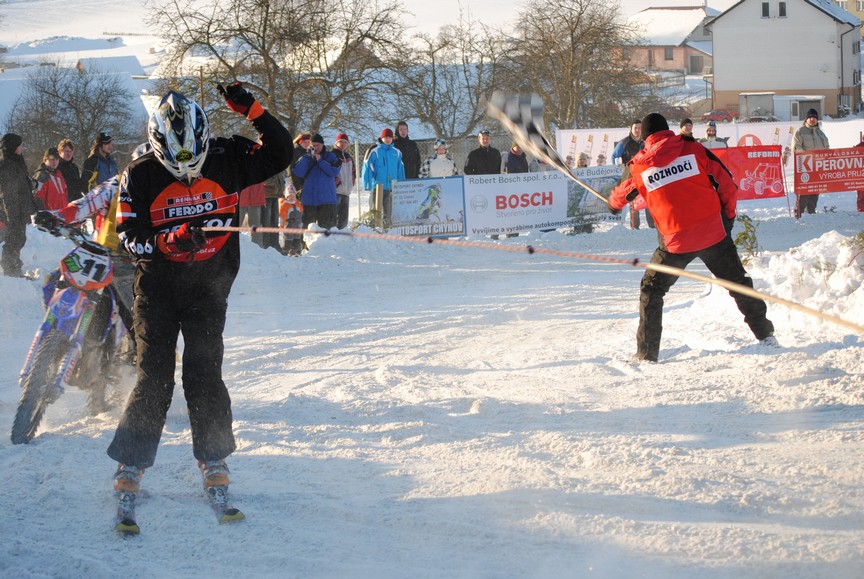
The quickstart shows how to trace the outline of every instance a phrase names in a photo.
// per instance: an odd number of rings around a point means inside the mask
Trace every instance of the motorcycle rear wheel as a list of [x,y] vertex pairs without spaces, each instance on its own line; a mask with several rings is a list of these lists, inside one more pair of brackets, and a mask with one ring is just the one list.
[[53,387],[53,383],[56,377],[62,357],[63,349],[68,345],[68,339],[60,330],[52,329],[47,333],[38,347],[30,372],[24,379],[22,383],[22,390],[13,424],[11,435],[11,440],[13,444],[27,443],[33,439],[43,416],[45,409],[49,403],[48,397]]

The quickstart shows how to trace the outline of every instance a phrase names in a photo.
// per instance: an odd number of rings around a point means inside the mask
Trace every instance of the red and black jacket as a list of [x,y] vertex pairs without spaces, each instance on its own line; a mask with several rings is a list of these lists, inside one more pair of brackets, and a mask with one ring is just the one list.
[[237,233],[209,234],[205,247],[193,253],[173,252],[157,248],[157,238],[160,233],[170,232],[188,221],[199,226],[238,226],[239,191],[250,185],[262,182],[283,170],[290,164],[293,154],[290,132],[276,119],[266,111],[252,121],[260,136],[260,144],[238,136],[211,139],[208,154],[199,177],[191,186],[174,178],[151,151],[129,164],[121,176],[117,230],[124,248],[138,260],[140,269],[151,271],[167,268],[173,270],[178,266],[193,265],[191,275],[204,275],[216,268],[233,277],[239,268],[239,241]]
[[621,209],[631,200],[634,190],[644,197],[667,249],[673,253],[686,253],[702,250],[721,241],[726,235],[722,220],[721,211],[729,219],[736,215],[737,187],[730,172],[715,155],[693,140],[664,129],[646,138],[644,149],[635,155],[628,165],[629,174],[613,189],[608,202],[612,208]]

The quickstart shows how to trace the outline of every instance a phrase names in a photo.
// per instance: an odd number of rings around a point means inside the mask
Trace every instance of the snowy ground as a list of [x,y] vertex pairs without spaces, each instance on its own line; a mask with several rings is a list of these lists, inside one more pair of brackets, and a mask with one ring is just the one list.
[[[106,577],[487,578],[636,577],[659,578],[854,578],[864,569],[864,389],[864,336],[773,304],[768,307],[783,348],[770,351],[756,345],[726,292],[691,280],[681,280],[667,299],[664,340],[658,365],[632,361],[641,268],[543,255],[363,239],[318,237],[303,258],[285,258],[243,239],[244,263],[230,300],[224,372],[233,397],[238,450],[230,459],[234,500],[249,516],[242,525],[219,527],[206,504],[193,458],[185,404],[178,386],[155,466],[145,474],[139,513],[142,536],[124,540],[113,535],[111,477],[115,466],[105,453],[121,409],[88,418],[82,392],[68,391],[47,413],[43,428],[30,445],[13,446],[7,439],[18,397],[17,374],[42,313],[37,282],[1,277],[0,433],[0,577]],[[854,257],[842,239],[864,229],[851,194],[822,196],[819,213],[791,220],[783,199],[744,203],[739,210],[756,219],[763,256],[750,268],[757,288],[855,322],[864,323],[863,256]],[[493,246],[525,244],[611,257],[648,259],[656,243],[652,232],[615,225],[589,235],[547,234],[489,243]],[[68,243],[33,230],[22,255],[29,267],[49,268],[69,247]]]

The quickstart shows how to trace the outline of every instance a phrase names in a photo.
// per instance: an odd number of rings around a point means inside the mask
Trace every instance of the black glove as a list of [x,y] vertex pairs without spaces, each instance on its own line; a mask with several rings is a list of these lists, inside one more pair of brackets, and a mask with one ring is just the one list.
[[50,211],[44,210],[38,210],[32,219],[33,223],[37,228],[51,232],[56,229],[60,221],[55,214]]
[[617,209],[608,204],[608,202],[607,201],[607,205],[609,213],[613,215],[617,215],[621,213],[622,209]]
[[202,229],[187,222],[182,225],[175,231],[164,234],[164,244],[169,252],[193,252],[203,248],[206,244],[206,237]]
[[736,216],[730,217],[726,217],[725,213],[721,213],[724,228],[727,235],[730,235],[733,229],[736,218]]
[[235,81],[224,88],[222,84],[217,85],[217,89],[225,100],[227,105],[231,110],[248,117],[250,112],[257,103],[254,97],[247,91],[243,88],[242,83]]

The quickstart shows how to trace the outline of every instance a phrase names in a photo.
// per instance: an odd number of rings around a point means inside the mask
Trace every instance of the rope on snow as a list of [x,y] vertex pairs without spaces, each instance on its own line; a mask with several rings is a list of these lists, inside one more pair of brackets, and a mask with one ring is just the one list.
[[637,258],[629,260],[575,252],[536,247],[532,246],[501,245],[483,242],[430,237],[413,237],[397,235],[361,232],[352,232],[274,227],[222,227],[203,227],[204,232],[227,232],[309,234],[373,239],[487,249],[517,253],[539,254],[640,267],[666,274],[684,277],[719,286],[743,295],[772,302],[814,317],[848,328],[859,334],[864,335],[864,326],[819,311],[794,302],[759,291],[749,287],[726,280],[702,275],[671,266],[648,262],[642,262]]

